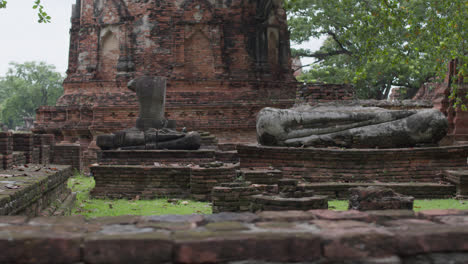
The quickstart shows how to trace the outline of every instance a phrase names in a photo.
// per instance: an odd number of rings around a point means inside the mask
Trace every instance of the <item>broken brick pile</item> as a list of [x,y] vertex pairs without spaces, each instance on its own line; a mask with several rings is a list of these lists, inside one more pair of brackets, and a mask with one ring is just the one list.
[[211,195],[213,187],[217,186],[223,183],[228,183],[234,181],[237,176],[237,171],[239,168],[238,164],[211,163],[203,166],[196,166],[191,168],[190,181],[190,185],[191,197],[196,200],[211,201]]
[[391,189],[382,187],[371,186],[369,187],[358,187],[350,189],[349,205],[349,209],[356,210],[364,211],[373,210],[396,210],[400,209],[411,210],[413,209],[414,197],[408,196],[404,196],[396,192]]

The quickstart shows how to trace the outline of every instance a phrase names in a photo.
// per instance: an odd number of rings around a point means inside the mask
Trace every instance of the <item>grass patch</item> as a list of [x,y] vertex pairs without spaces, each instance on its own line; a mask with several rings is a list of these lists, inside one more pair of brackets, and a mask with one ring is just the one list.
[[[457,209],[468,210],[468,200],[444,199],[434,199],[430,200],[414,200],[414,211],[418,212],[422,210],[441,209]],[[344,211],[348,209],[348,200],[330,200],[328,203],[329,209],[339,211]]]
[[77,198],[76,205],[72,213],[74,215],[82,215],[86,217],[114,216],[125,215],[142,215],[187,214],[191,214],[195,213],[200,214],[212,214],[211,204],[210,203],[187,200],[180,200],[177,202],[168,202],[168,199],[142,200],[135,200],[120,199],[116,200],[106,199],[92,199],[89,194],[89,193],[95,185],[94,178],[81,175],[77,175],[68,181],[68,187],[72,189],[72,191],[77,193]]
[[414,205],[414,211],[428,210],[435,209],[457,209],[468,210],[468,200],[445,199],[444,199],[435,199],[431,200],[415,200]]
[[[94,199],[90,198],[89,193],[96,184],[93,178],[78,174],[68,181],[68,187],[77,193],[76,207],[73,211],[73,215],[82,215],[88,217],[113,216],[126,215],[140,215],[191,214],[195,213],[200,214],[212,214],[212,209],[210,203],[187,200],[180,200],[175,203],[168,202],[168,199],[142,200],[137,201],[124,199],[115,200],[107,199]],[[432,200],[415,200],[414,205],[414,211],[428,210],[433,209],[459,209],[468,210],[468,200],[442,199],[436,199]],[[339,211],[344,211],[348,209],[348,200],[330,200],[328,203],[329,209]]]
[[348,200],[330,200],[328,203],[329,209],[331,210],[340,211],[344,211],[348,210]]

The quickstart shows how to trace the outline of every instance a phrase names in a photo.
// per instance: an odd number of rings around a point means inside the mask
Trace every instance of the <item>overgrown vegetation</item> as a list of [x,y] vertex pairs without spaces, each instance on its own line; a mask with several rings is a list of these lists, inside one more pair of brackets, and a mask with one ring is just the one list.
[[[350,83],[355,85],[359,97],[381,99],[386,98],[392,86],[407,88],[407,95],[412,96],[423,83],[434,77],[446,75],[448,62],[455,59],[459,61],[457,76],[462,77],[468,74],[467,30],[468,26],[468,2],[464,0],[441,1],[437,0],[377,0],[373,1],[347,0],[326,1],[322,0],[286,0],[285,4],[287,8],[292,41],[302,43],[312,38],[326,37],[327,39],[321,48],[315,52],[304,49],[294,51],[293,55],[316,58],[316,60],[311,69],[300,78],[304,81],[320,81],[330,83]],[[454,77],[459,81],[463,79]]]
[[26,62],[21,64],[12,62],[8,71],[5,76],[0,77],[0,107],[1,121],[11,129],[15,129],[15,127],[23,125],[23,118],[28,117],[35,117],[35,110],[40,106],[54,106],[57,100],[63,93],[63,89],[62,84],[63,80],[63,76],[59,73],[55,71],[55,66],[47,64],[43,62]]
[[73,211],[73,215],[82,215],[86,217],[116,216],[123,215],[153,215],[176,214],[184,215],[187,214],[211,214],[212,212],[211,206],[209,203],[186,200],[165,199],[145,200],[133,200],[121,199],[117,200],[105,199],[92,199],[89,194],[90,190],[94,187],[95,183],[93,178],[78,174],[69,180],[68,185],[74,192],[77,192],[77,197],[76,206]]

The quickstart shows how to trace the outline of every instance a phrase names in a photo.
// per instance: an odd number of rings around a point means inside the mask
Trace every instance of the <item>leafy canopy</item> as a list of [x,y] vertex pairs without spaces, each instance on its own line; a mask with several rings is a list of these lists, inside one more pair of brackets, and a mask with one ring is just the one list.
[[[37,9],[38,18],[38,22],[41,23],[49,23],[51,22],[51,18],[45,11],[43,6],[41,2],[41,0],[34,0],[33,7],[33,9]],[[6,8],[7,6],[7,1],[5,0],[0,0],[0,8]]]
[[437,0],[336,0],[332,1],[320,0],[287,0],[285,4],[288,12],[292,40],[299,43],[315,38],[326,36],[327,40],[316,53],[309,50],[296,50],[293,54],[300,56],[307,56],[315,58],[316,62],[310,71],[301,78],[305,80],[355,84],[359,97],[385,98],[393,85],[408,88],[409,93],[414,93],[421,84],[437,74],[444,75],[447,70],[447,63],[455,58],[460,62],[458,74],[466,77],[467,67],[467,52],[468,2],[464,0],[441,1]]
[[23,118],[28,117],[34,117],[35,111],[39,106],[54,105],[59,97],[63,94],[63,89],[62,84],[63,80],[63,76],[59,73],[55,71],[55,66],[47,64],[43,62],[27,62],[22,64],[16,63],[10,63],[10,67],[5,77],[0,77],[0,112],[2,122],[12,129],[23,124]]

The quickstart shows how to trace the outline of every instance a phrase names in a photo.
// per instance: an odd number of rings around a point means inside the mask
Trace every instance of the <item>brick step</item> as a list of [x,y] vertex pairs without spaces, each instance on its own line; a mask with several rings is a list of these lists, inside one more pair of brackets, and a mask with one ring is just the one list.
[[241,169],[240,171],[245,181],[248,181],[254,184],[277,184],[279,179],[283,178],[283,174],[280,170],[270,169]]
[[456,186],[451,184],[427,183],[404,182],[400,183],[348,183],[326,182],[320,183],[307,183],[305,189],[312,190],[319,195],[327,195],[331,199],[349,199],[349,189],[352,188],[362,186],[362,187],[375,186],[391,188],[396,192],[405,195],[412,196],[418,199],[429,199],[452,198],[456,193]]
[[459,199],[468,199],[468,170],[448,170],[444,172],[445,177],[445,181],[446,180],[456,185],[457,190],[457,194],[456,198]]

